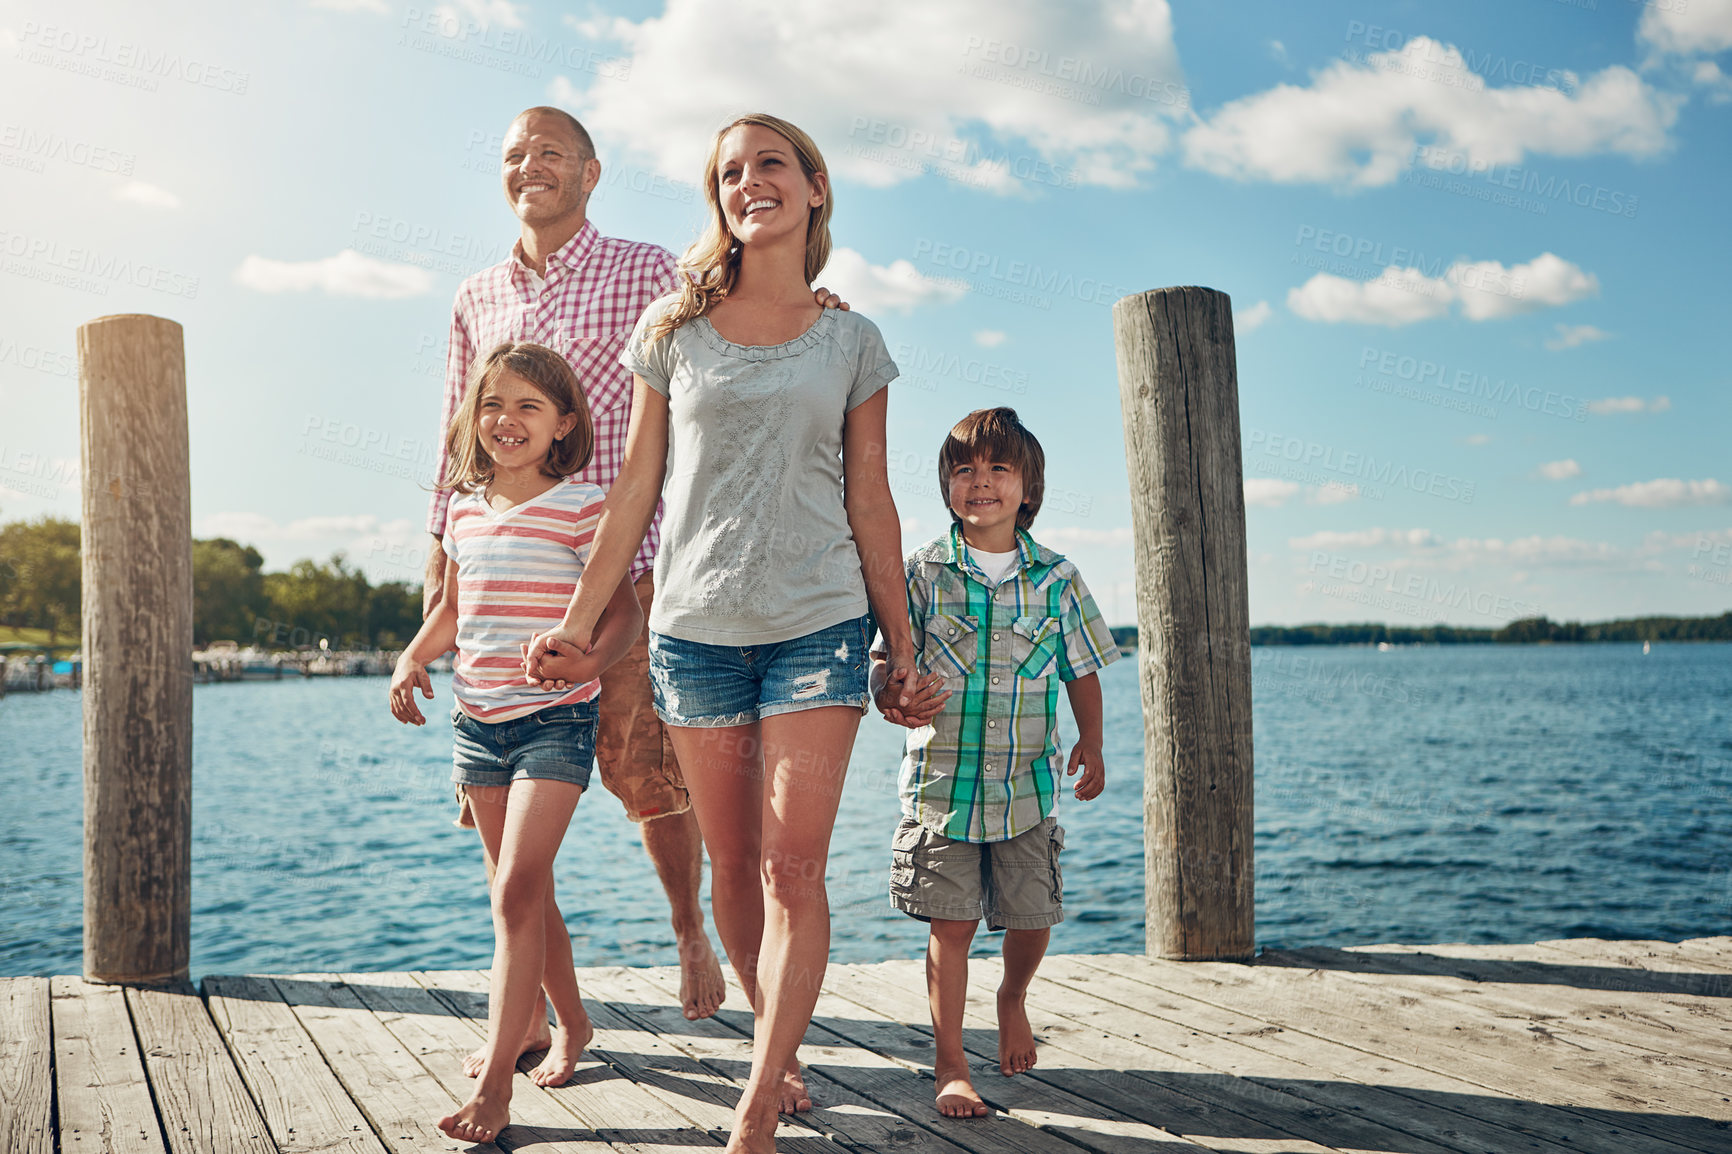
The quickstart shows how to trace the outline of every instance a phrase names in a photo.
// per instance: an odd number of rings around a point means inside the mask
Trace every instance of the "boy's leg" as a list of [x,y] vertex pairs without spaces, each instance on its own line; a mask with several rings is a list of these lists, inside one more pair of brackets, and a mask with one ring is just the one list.
[[997,993],[999,1028],[999,1052],[1001,1072],[1006,1075],[1024,1072],[1036,1065],[1037,1047],[1026,1011],[1026,994],[1050,941],[1050,928],[1031,930],[1007,929],[1003,945],[1004,977]]
[[926,973],[935,1042],[934,1073],[938,1110],[948,1117],[984,1117],[991,1112],[973,1088],[967,1054],[964,1050],[962,1032],[967,990],[968,956],[977,921],[934,919],[930,923]]

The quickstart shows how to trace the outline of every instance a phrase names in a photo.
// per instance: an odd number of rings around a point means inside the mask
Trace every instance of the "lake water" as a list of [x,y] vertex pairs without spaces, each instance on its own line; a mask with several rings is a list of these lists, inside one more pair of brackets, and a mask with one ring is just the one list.
[[[1663,646],[1469,647],[1253,650],[1258,945],[1528,941],[1576,936],[1681,938],[1724,933],[1732,922],[1732,644]],[[448,726],[402,727],[388,716],[383,678],[204,685],[195,690],[193,974],[486,966],[493,942],[477,838],[451,824]],[[0,974],[79,973],[81,927],[81,696],[64,690],[0,700],[0,870]],[[1141,719],[1133,660],[1105,670],[1107,792],[1093,803],[1063,803],[1067,922],[1055,929],[1053,949],[1067,953],[1142,950]],[[555,873],[579,964],[664,964],[676,961],[664,903],[631,825],[598,783],[580,805]],[[923,927],[888,908],[885,890],[900,732],[873,716],[862,726],[832,848],[833,959],[847,962],[919,955]]]

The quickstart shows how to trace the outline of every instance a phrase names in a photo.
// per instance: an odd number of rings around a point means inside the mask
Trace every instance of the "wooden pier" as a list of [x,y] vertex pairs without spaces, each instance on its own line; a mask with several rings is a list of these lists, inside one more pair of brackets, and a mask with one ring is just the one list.
[[[991,991],[996,963],[977,961],[967,1031],[981,1093],[999,1112],[984,1121],[942,1120],[932,1107],[931,1040],[919,961],[832,966],[803,1052],[817,1109],[783,1125],[779,1148],[792,1154],[851,1151],[1148,1154],[1202,1149],[1257,1154],[1381,1151],[1432,1154],[1732,1151],[1732,936],[1676,943],[1573,940],[1526,946],[1388,946],[1270,952],[1250,963],[1173,962],[1133,955],[1049,957],[1029,999],[1042,1053],[1033,1074],[1004,1079],[996,1073]],[[458,1062],[483,1040],[486,978],[483,971],[206,977],[201,994],[89,984],[78,978],[0,978],[0,1146],[7,1154],[120,1151],[167,1154],[493,1150],[449,1141],[432,1124],[469,1092]],[[561,1154],[639,1154],[720,1144],[749,1065],[750,1016],[737,989],[718,1019],[687,1023],[677,1009],[677,970],[609,967],[579,971],[597,1034],[590,1053],[568,1085],[542,1090],[520,1075],[501,1148]]]

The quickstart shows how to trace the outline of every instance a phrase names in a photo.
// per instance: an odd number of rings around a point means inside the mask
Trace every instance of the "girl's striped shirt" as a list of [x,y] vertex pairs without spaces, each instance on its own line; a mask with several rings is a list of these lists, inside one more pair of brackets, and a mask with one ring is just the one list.
[[483,491],[455,495],[448,509],[443,549],[457,564],[458,631],[452,690],[461,711],[479,721],[494,723],[520,718],[549,706],[589,701],[600,694],[599,679],[561,691],[544,691],[524,679],[520,645],[561,621],[589,555],[606,494],[599,486],[569,476],[540,495],[501,512],[490,508]]

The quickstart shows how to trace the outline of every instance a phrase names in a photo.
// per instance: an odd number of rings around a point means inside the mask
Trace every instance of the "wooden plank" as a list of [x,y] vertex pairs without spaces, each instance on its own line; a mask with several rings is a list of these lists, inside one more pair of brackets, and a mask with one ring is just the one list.
[[[1241,1110],[1224,1109],[1128,1071],[1172,1062],[1167,1056],[1097,1031],[1083,1032],[1031,1005],[1031,1020],[1042,1037],[1040,1064],[1028,1074],[1006,1078],[997,1071],[995,1014],[988,1014],[986,999],[974,998],[964,1013],[964,1040],[978,1093],[990,1104],[1075,1142],[1089,1139],[1072,1131],[1078,1113],[1059,1114],[1043,1104],[1063,1094],[1092,1102],[1086,1124],[1119,1117],[1215,1151],[1248,1154],[1277,1151],[1287,1154],[1335,1150],[1350,1142],[1354,1149],[1398,1148],[1410,1154],[1426,1154],[1448,1150],[1346,1115],[1317,1110],[1313,1104],[1246,1083],[1247,1092],[1236,1103]],[[824,1027],[912,1066],[927,1068],[933,1051],[930,1029],[902,1024],[926,1012],[927,1004],[905,963],[893,970],[877,966],[831,967],[819,1020]],[[1280,1123],[1308,1112],[1313,1131],[1328,1134],[1336,1146],[1310,1141]],[[933,1084],[923,1081],[927,1110],[932,1110]],[[1189,1062],[1194,1072],[1213,1073]],[[1055,1024],[1064,1036],[1055,1041]],[[1055,1127],[1052,1117],[1066,1118]]]
[[[348,988],[421,1063],[446,1092],[460,1101],[466,1101],[477,1083],[462,1073],[461,1061],[485,1039],[485,1028],[477,1030],[406,973],[342,974]],[[615,1149],[602,1140],[587,1122],[556,1100],[551,1092],[522,1076],[513,1079],[509,1122],[495,1142],[506,1151],[533,1146],[553,1154],[610,1154]],[[598,1061],[582,1061],[573,1075],[578,1082],[612,1073]]]
[[[1717,951],[1709,951],[1706,956],[1693,957],[1681,950],[1681,944],[1650,941],[1607,941],[1596,939],[1567,939],[1535,943],[1539,947],[1570,957],[1614,966],[1636,968],[1647,971],[1697,974],[1700,979],[1699,988],[1685,987],[1683,992],[1700,993],[1720,997],[1732,997],[1732,969],[1720,960]],[[1665,966],[1655,966],[1656,962],[1667,962]]]
[[[721,1137],[730,1129],[738,1088],[713,1074],[632,1019],[618,1013],[606,1000],[609,995],[605,985],[598,991],[598,975],[604,975],[609,968],[584,968],[578,972],[585,1003],[596,1033],[587,1052],[633,1080],[705,1133]],[[487,993],[487,974],[476,971],[418,972],[412,976],[455,1014],[467,1020],[477,1037],[484,1037]]]
[[167,1154],[121,987],[89,984],[77,977],[55,977],[50,980],[55,1078],[60,1149],[81,1154]]
[[[863,1148],[1007,1154],[1053,1148],[1041,1136],[1007,1119],[947,1119],[917,1107],[924,1098],[923,1085],[902,1069],[861,1051],[844,1056],[838,1049],[805,1042],[800,1053],[815,1109],[799,1118],[847,1144]],[[633,1001],[615,1005],[654,1028],[676,1046],[743,1087],[750,1073],[752,1017],[749,1011],[725,1009],[712,1018],[686,1023],[677,1008],[678,970],[672,967],[628,971],[617,975],[615,988]],[[730,976],[730,1004],[749,1004]]]
[[460,1105],[335,975],[298,975],[271,979],[385,1147],[400,1154],[416,1154],[423,1151],[499,1151],[495,1144],[477,1146],[449,1138],[436,1128],[436,1120]]
[[383,1146],[275,985],[267,978],[214,976],[203,979],[208,1009],[271,1136],[282,1154],[383,1154]]
[[[1725,1073],[1732,1073],[1732,1009],[1714,999],[1656,992],[1667,984],[1651,981],[1647,971],[1561,965],[1542,959],[1443,958],[1431,953],[1388,952],[1354,953],[1357,979],[1435,999],[1476,1004],[1501,1018],[1527,1018],[1530,1031],[1556,1031],[1560,1022],[1570,1031],[1633,1046]],[[1263,956],[1304,963],[1315,958],[1324,968],[1339,963],[1340,951],[1303,950]],[[1590,990],[1560,983],[1559,975],[1572,973],[1591,969],[1598,985]],[[1604,988],[1617,983],[1603,974],[1626,974],[1623,991]]]
[[0,978],[0,1149],[12,1154],[50,1154],[54,1150],[49,980],[41,977]]
[[1179,1017],[1197,1029],[1230,1035],[1256,1049],[1287,1053],[1336,1077],[1348,1077],[1524,1134],[1534,1135],[1580,1150],[1594,1149],[1619,1154],[1629,1149],[1632,1130],[1644,1134],[1651,1147],[1693,1149],[1716,1124],[1672,1105],[1665,1091],[1652,1091],[1646,1100],[1636,1095],[1647,1087],[1632,1083],[1627,1094],[1620,1087],[1621,1071],[1602,1064],[1598,1081],[1564,1077],[1556,1068],[1569,1060],[1552,1049],[1525,1054],[1525,1065],[1438,1040],[1439,1033],[1459,1037],[1453,1023],[1422,1015],[1424,999],[1389,995],[1367,1010],[1364,999],[1343,983],[1305,985],[1272,981],[1260,967],[1195,963],[1175,968],[1133,956],[1095,957],[1063,956],[1050,960],[1045,972],[1077,989],[1094,992],[1129,1010],[1176,1002],[1179,1012],[1158,1011],[1159,1017]]
[[128,989],[125,995],[163,1128],[173,1154],[278,1154],[265,1124],[201,999],[189,986],[172,989]]

